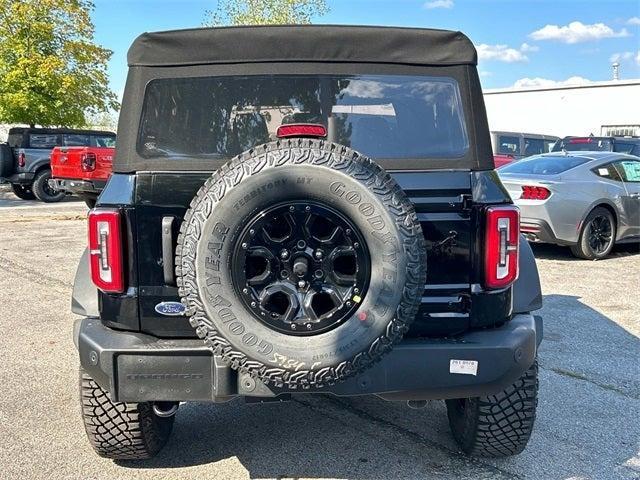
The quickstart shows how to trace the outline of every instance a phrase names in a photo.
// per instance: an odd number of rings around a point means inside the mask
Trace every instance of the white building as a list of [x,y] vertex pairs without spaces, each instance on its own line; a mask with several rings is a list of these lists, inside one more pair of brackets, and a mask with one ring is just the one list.
[[561,137],[572,135],[640,135],[640,79],[597,82],[583,85],[497,89],[484,90],[484,97],[490,129],[494,131],[507,131],[546,134]]

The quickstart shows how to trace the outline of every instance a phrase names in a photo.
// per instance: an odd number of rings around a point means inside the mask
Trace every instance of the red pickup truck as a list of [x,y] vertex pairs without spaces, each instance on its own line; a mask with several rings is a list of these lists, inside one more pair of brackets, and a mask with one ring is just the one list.
[[104,187],[112,171],[112,162],[115,148],[109,147],[55,147],[51,154],[51,163],[52,177],[49,181],[52,188],[80,196],[91,209],[95,205],[97,197]]

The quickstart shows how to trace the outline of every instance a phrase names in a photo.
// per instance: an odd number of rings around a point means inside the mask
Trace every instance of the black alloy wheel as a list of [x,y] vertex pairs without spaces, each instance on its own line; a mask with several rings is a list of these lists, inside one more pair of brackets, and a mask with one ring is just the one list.
[[291,335],[313,335],[332,329],[351,317],[366,294],[370,275],[370,257],[365,241],[353,223],[331,207],[314,202],[300,201],[279,204],[258,213],[249,220],[237,244],[234,256],[232,276],[234,287],[248,309],[255,317],[274,330]]
[[601,255],[608,250],[612,241],[612,223],[609,217],[605,215],[596,215],[590,222],[587,227],[588,244],[596,255]]

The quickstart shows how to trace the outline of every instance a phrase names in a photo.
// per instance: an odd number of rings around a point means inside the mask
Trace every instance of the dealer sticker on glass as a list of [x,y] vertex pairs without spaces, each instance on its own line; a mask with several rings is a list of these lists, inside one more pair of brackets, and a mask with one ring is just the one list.
[[477,361],[469,360],[464,360],[450,359],[450,373],[472,375],[477,376],[478,363]]

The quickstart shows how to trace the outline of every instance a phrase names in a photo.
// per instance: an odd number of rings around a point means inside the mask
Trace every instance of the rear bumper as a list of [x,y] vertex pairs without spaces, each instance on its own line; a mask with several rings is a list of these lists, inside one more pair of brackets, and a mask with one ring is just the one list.
[[550,224],[544,220],[533,218],[521,218],[520,227],[520,232],[529,242],[540,243],[549,243],[561,245],[568,245],[572,243],[557,238]]
[[85,180],[65,179],[55,178],[49,180],[49,185],[54,189],[68,192],[74,194],[91,194],[96,197],[103,189],[107,181],[91,181]]
[[[495,329],[471,332],[453,339],[423,340],[408,340],[398,345],[375,366],[358,376],[324,388],[303,390],[299,393],[330,393],[341,396],[349,396],[373,394],[389,400],[465,398],[496,393],[513,383],[533,363],[542,335],[542,319],[528,314],[518,314],[507,324]],[[299,391],[272,388],[253,378],[230,369],[198,339],[161,339],[143,334],[113,330],[106,327],[96,317],[77,320],[74,330],[74,339],[79,351],[81,365],[111,397],[115,401],[226,401],[236,396],[260,397],[264,400]],[[470,360],[478,362],[476,374],[450,373],[451,360]]]
[[5,179],[12,184],[30,185],[33,181],[35,174],[31,172],[23,172],[21,173],[16,173]]

